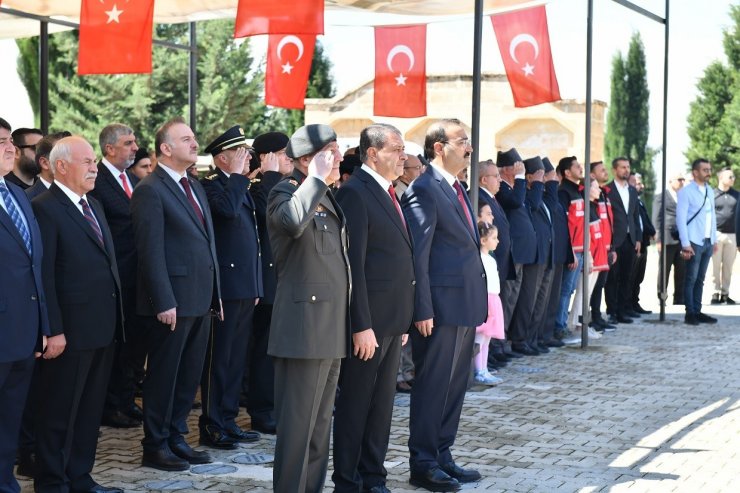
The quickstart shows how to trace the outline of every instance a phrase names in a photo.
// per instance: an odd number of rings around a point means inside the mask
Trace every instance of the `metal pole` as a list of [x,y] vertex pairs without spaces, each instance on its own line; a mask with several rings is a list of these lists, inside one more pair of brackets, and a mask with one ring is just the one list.
[[197,84],[197,54],[196,23],[192,21],[189,26],[190,41],[189,64],[189,92],[188,96],[189,112],[189,120],[190,126],[194,134],[197,134],[196,123]]
[[585,116],[586,120],[585,133],[584,180],[584,226],[582,286],[582,313],[581,336],[581,348],[586,348],[588,344],[588,328],[590,316],[589,273],[586,264],[586,260],[589,254],[590,244],[590,201],[589,196],[590,184],[591,140],[592,98],[592,79],[593,23],[593,0],[587,0],[587,43],[586,66],[586,101]]
[[483,13],[483,0],[476,0],[475,5],[474,32],[473,71],[471,135],[473,151],[471,157],[470,184],[470,193],[471,205],[477,213],[479,190],[478,161],[479,161],[481,86],[482,33]]
[[668,96],[669,54],[669,6],[670,0],[665,0],[665,28],[664,32],[665,36],[664,57],[664,90],[663,105],[662,164],[662,192],[663,196],[661,201],[660,220],[663,229],[659,233],[658,240],[662,242],[659,260],[661,268],[660,285],[660,312],[659,321],[665,321],[665,310],[667,295],[666,289],[667,279],[666,273],[667,265],[665,238],[666,234],[665,227],[665,198],[667,187],[667,118]]
[[38,58],[39,68],[39,102],[40,128],[43,134],[49,133],[49,84],[48,80],[49,70],[49,50],[48,27],[48,22],[41,20],[40,25],[39,50]]

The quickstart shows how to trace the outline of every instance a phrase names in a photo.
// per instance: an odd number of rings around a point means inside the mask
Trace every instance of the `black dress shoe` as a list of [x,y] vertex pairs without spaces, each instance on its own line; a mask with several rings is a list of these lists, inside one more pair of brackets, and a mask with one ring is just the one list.
[[132,419],[139,421],[143,421],[143,411],[141,407],[135,403],[132,403],[130,406],[122,411],[126,416]]
[[193,450],[182,437],[177,440],[169,443],[169,446],[173,454],[191,464],[207,464],[213,461],[207,452]]
[[451,477],[456,479],[460,483],[468,483],[477,481],[481,479],[481,474],[477,470],[471,469],[465,469],[457,465],[453,462],[451,462],[440,466],[441,469]]
[[535,348],[539,353],[549,353],[550,351],[546,344],[541,342],[537,344]]
[[70,492],[73,493],[123,493],[123,489],[115,487],[107,487],[96,483],[94,486],[88,489],[71,489]]
[[713,317],[707,315],[701,312],[700,312],[696,314],[696,318],[699,323],[702,323],[713,324],[717,323],[717,319]]
[[33,478],[35,477],[37,471],[37,467],[35,459],[35,454],[32,452],[24,453],[26,452],[19,452],[17,459],[17,467],[16,474],[22,476]]
[[[252,419],[251,424],[252,431],[253,430],[261,433],[273,435],[276,434],[276,423],[274,419],[258,420]],[[401,382],[408,386],[410,392],[411,387],[405,382]],[[398,383],[397,388],[398,390]]]
[[613,314],[609,314],[611,315],[608,315],[607,322],[610,324],[618,324],[618,316]]
[[620,315],[616,317],[617,324],[618,323],[630,324],[633,323],[633,319],[623,315]]
[[555,338],[553,338],[544,343],[549,347],[553,348],[556,347],[562,347],[565,345],[562,341]]
[[363,491],[363,493],[391,493],[391,490],[388,489],[385,484],[381,484],[383,485],[377,485]]
[[499,361],[497,362],[507,363],[511,358],[506,355],[503,351],[499,351],[501,352],[490,352],[489,355],[489,361],[494,360]]
[[232,427],[228,427],[225,432],[229,437],[236,441],[246,443],[255,442],[259,440],[261,436],[258,432],[254,431],[249,431],[243,430],[234,424]]
[[411,471],[410,476],[409,483],[415,486],[423,488],[433,492],[455,492],[461,490],[461,484],[438,467],[436,467],[423,472],[417,472]]
[[633,311],[637,312],[636,313],[645,315],[654,313],[650,310],[648,310],[644,309],[639,303],[633,306]]
[[730,305],[735,305],[736,303],[733,299],[728,296],[730,295],[723,295],[722,300],[723,303]]
[[189,469],[190,463],[174,454],[169,447],[165,446],[155,451],[144,451],[142,459],[142,466],[165,471],[184,471]]
[[633,310],[625,310],[623,314],[623,316],[630,318],[640,318],[641,315],[635,311]]
[[534,356],[539,355],[539,351],[538,351],[525,343],[521,344],[512,344],[512,350],[521,354],[529,356]]
[[710,303],[713,305],[721,304],[722,302],[722,295],[718,293],[714,293],[711,298],[711,299]]
[[224,450],[232,450],[237,448],[237,441],[226,433],[221,431],[208,425],[205,429],[201,429],[199,440],[199,444],[206,447]]
[[505,351],[504,353],[507,357],[511,359],[515,359],[522,358],[524,355],[514,350],[510,350],[512,351]]
[[102,418],[101,425],[116,428],[135,428],[141,426],[141,422],[137,420],[133,419],[120,411],[109,413],[105,413]]
[[686,313],[685,316],[684,323],[688,325],[696,326],[699,325],[699,322],[696,315],[694,314]]

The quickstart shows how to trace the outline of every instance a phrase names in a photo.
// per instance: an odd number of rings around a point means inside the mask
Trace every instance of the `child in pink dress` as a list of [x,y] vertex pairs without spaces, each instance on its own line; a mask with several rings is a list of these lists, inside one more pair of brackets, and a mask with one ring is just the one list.
[[474,358],[475,373],[474,378],[477,383],[488,385],[495,385],[502,382],[502,379],[491,374],[487,367],[489,343],[492,338],[503,340],[505,337],[504,333],[503,312],[501,301],[499,296],[500,290],[500,282],[495,258],[491,254],[498,244],[498,230],[494,225],[479,221],[478,226],[480,237],[481,257],[486,274],[488,298],[488,315],[486,321],[476,328],[475,343],[479,345],[480,351]]

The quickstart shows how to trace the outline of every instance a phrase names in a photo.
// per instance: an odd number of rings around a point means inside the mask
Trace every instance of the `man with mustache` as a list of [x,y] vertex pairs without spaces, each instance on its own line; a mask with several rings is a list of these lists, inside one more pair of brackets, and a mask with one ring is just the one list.
[[34,184],[40,171],[40,167],[35,160],[36,152],[36,145],[43,137],[41,130],[33,128],[19,128],[12,132],[12,137],[15,148],[15,159],[14,170],[6,176],[6,180],[10,181],[25,190]]
[[97,174],[96,156],[90,144],[78,135],[59,140],[49,156],[56,180],[49,190],[35,199],[32,204],[39,224],[44,249],[42,272],[48,308],[50,331],[40,375],[40,391],[44,400],[37,413],[37,432],[36,449],[37,469],[34,486],[35,492],[122,492],[117,488],[107,488],[96,483],[90,476],[94,463],[106,387],[113,360],[113,341],[122,323],[121,290],[112,236],[102,208],[88,193],[94,188]]

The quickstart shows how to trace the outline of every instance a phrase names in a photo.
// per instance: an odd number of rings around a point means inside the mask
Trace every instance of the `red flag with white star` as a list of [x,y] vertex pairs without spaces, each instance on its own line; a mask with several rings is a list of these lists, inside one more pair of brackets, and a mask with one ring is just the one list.
[[154,0],[82,0],[80,22],[78,65],[78,75],[96,74],[152,73],[152,33]]
[[493,15],[491,19],[514,99],[515,107],[525,107],[561,100],[551,52],[545,5],[526,9]]
[[324,34],[324,0],[293,0],[289,2],[274,0],[238,0],[234,37],[237,38],[261,34]]
[[379,116],[404,117],[418,117],[426,115],[426,71],[425,67],[426,49],[426,25],[415,25],[411,26],[385,27],[375,27],[375,72],[374,95],[374,115]]
[[304,109],[304,102],[314,50],[316,35],[287,35],[275,34],[269,36],[266,73],[265,78],[265,102],[269,105],[285,108]]

